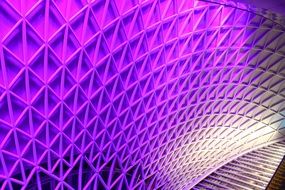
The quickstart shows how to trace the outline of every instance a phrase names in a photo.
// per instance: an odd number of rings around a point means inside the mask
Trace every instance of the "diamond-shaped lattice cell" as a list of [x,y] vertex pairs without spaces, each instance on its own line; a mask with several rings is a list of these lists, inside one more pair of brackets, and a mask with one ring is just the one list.
[[260,10],[251,6],[222,0],[102,0],[90,1],[82,0],[70,1],[66,0],[54,1],[24,1],[9,0],[0,2],[0,185],[0,189],[167,189],[189,189],[208,175],[211,171],[243,153],[285,139],[285,133],[285,45],[285,18],[273,12]]

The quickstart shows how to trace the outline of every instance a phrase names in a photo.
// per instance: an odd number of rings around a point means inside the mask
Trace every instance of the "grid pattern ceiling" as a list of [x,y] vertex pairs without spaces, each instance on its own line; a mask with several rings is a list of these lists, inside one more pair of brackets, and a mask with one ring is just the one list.
[[230,162],[220,168],[208,176],[194,187],[193,190],[200,190],[205,189],[209,190],[226,189],[234,189],[257,190],[262,190],[267,189],[269,183],[280,163],[285,155],[285,142],[279,142],[270,145],[245,154]]
[[281,140],[285,134],[284,122],[285,110],[285,27],[271,20],[248,11],[222,5],[189,0],[148,0],[144,1],[128,0],[71,1],[67,0],[21,1],[0,1],[0,188],[5,189],[27,188],[42,189],[172,189],[181,189],[198,181],[212,170],[233,157],[262,144]]

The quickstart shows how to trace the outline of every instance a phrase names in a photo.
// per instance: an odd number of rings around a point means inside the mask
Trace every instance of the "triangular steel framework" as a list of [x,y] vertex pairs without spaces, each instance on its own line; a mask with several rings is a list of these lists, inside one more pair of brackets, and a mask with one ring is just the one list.
[[214,3],[192,0],[98,0],[94,1],[48,0],[6,0],[0,2],[0,181],[1,189],[139,189],[182,189],[188,185],[196,183],[212,170],[234,157],[263,144],[281,141],[285,135],[285,27],[282,23],[248,10]]

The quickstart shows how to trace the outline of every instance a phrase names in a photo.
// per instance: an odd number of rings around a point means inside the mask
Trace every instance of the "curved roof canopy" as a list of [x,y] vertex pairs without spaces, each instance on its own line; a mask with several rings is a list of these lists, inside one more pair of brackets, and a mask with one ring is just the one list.
[[4,189],[23,188],[36,188],[71,189],[75,188],[122,189],[181,189],[194,185],[219,166],[249,150],[285,139],[285,25],[282,25],[282,18],[271,13],[270,17],[264,16],[250,8],[212,2],[188,0],[150,0],[140,1],[134,0],[58,1],[50,0],[37,2],[30,1],[0,1],[0,8],[0,187]]

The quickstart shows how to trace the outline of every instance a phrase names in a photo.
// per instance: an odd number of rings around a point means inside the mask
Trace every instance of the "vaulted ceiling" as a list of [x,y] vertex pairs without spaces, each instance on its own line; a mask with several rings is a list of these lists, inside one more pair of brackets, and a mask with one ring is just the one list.
[[102,189],[179,189],[192,186],[218,167],[249,150],[284,139],[285,133],[285,26],[281,17],[267,17],[246,6],[223,4],[213,2],[186,0],[154,0],[138,1],[134,0],[60,1],[47,0],[38,1],[0,1],[0,187],[4,189],[29,188],[75,189],[79,188]]

